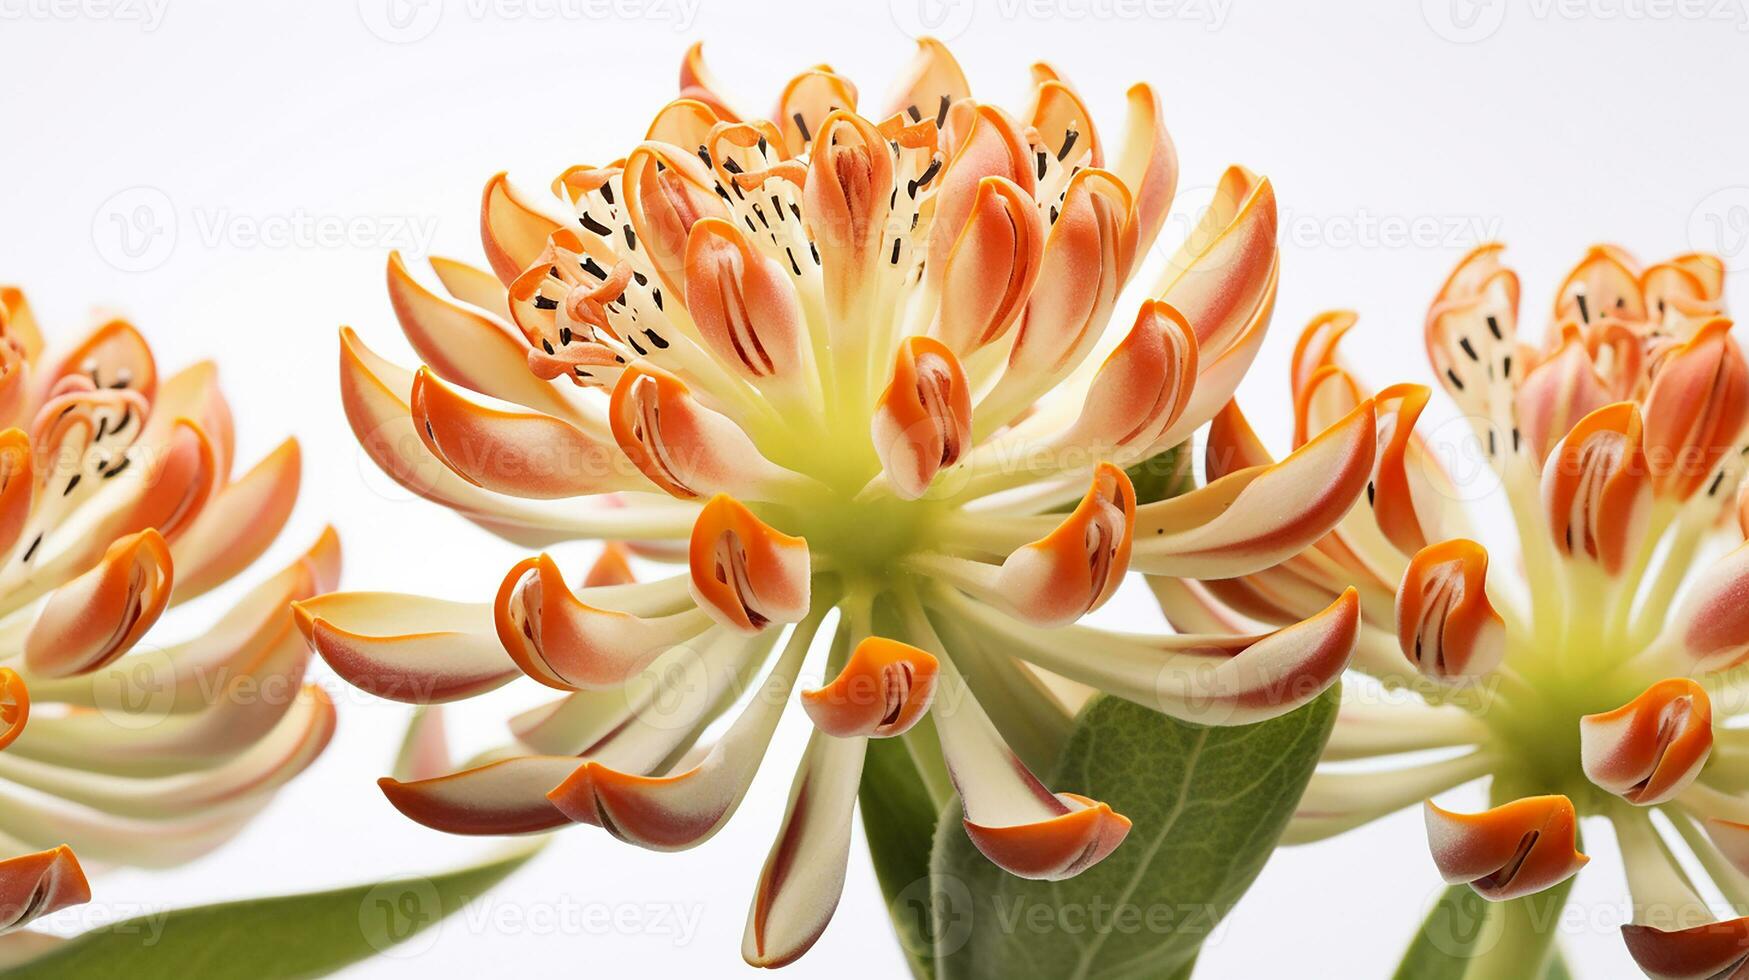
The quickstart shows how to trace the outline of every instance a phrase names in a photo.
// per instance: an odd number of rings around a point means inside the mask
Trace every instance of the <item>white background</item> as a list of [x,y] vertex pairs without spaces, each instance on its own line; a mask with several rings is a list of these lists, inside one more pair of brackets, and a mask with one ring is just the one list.
[[[1190,194],[1239,161],[1273,178],[1283,208],[1283,274],[1274,335],[1241,394],[1252,420],[1279,447],[1289,434],[1284,364],[1298,326],[1319,309],[1350,306],[1363,314],[1351,351],[1372,381],[1425,380],[1419,325],[1429,295],[1468,245],[1503,236],[1525,281],[1527,310],[1546,303],[1559,274],[1592,240],[1614,239],[1650,258],[1692,248],[1723,250],[1739,270],[1749,261],[1749,133],[1743,114],[1749,46],[1740,3],[1430,1],[1323,4],[1253,0],[905,0],[772,5],[706,0],[622,0],[618,6],[454,0],[217,3],[187,0],[0,0],[0,280],[22,284],[59,337],[84,326],[96,307],[127,311],[152,337],[164,366],[215,356],[235,405],[243,460],[256,458],[289,431],[304,440],[307,486],[281,561],[332,519],[347,548],[345,584],[483,600],[521,551],[387,487],[356,451],[337,404],[335,328],[349,322],[380,350],[407,359],[380,286],[389,247],[477,259],[476,207],[482,181],[505,167],[537,187],[566,165],[619,156],[671,93],[684,46],[702,37],[715,70],[748,103],[766,107],[788,75],[823,60],[852,75],[873,101],[912,53],[906,30],[926,20],[950,40],[980,97],[1019,107],[1031,61],[1048,58],[1080,87],[1113,139],[1127,83],[1146,78],[1162,91]],[[576,828],[490,896],[489,917],[451,921],[406,957],[378,959],[354,972],[372,977],[635,970],[641,977],[737,975],[745,906],[780,810],[806,719],[790,717],[738,819],[708,845],[684,855],[653,855]],[[450,838],[401,820],[378,794],[406,709],[353,694],[324,673],[343,714],[328,754],[236,843],[180,872],[104,874],[98,901],[62,926],[176,905],[433,871],[484,852],[488,843]],[[1333,842],[1278,854],[1203,958],[1199,976],[1386,976],[1438,886],[1415,813],[1405,813]],[[833,927],[790,976],[889,977],[903,970],[874,881],[858,852]],[[1591,854],[1565,944],[1581,976],[1620,976],[1630,969],[1614,932],[1623,915],[1623,878],[1605,827],[1586,827]],[[506,702],[463,708],[457,741],[473,749],[500,735]],[[352,241],[313,239],[320,222],[350,224]],[[1110,618],[1141,616],[1146,608],[1128,596]],[[676,935],[674,909],[697,921],[695,933]],[[118,222],[149,218],[124,241]]]

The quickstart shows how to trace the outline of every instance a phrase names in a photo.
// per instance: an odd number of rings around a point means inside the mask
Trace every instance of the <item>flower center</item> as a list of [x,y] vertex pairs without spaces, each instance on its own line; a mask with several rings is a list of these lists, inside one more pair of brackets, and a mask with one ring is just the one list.
[[1562,665],[1586,665],[1594,651],[1569,638],[1565,649],[1550,657],[1549,652],[1513,651],[1508,659],[1523,666],[1522,684],[1507,682],[1487,692],[1482,717],[1494,734],[1499,761],[1496,775],[1518,795],[1560,794],[1568,796],[1581,814],[1603,812],[1620,803],[1618,798],[1594,785],[1582,767],[1580,746],[1581,718],[1611,711],[1628,702],[1659,678],[1639,669],[1567,670]]
[[902,500],[885,493],[859,499],[854,492],[833,491],[815,494],[761,516],[786,533],[806,538],[817,569],[842,576],[846,583],[865,583],[874,591],[883,591],[907,573],[900,565],[906,556],[931,548],[933,526],[948,505],[934,500]]

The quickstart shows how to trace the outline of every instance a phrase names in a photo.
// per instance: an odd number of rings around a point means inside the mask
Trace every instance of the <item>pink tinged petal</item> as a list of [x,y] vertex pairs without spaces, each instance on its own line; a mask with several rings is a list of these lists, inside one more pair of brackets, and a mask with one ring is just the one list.
[[1649,977],[1659,980],[1734,980],[1749,963],[1749,917],[1709,923],[1681,930],[1664,930],[1648,925],[1628,924],[1621,927],[1623,941],[1638,967]]
[[1130,332],[1110,354],[1093,378],[1080,416],[1064,438],[1066,442],[1104,447],[1148,449],[1178,421],[1190,403],[1198,372],[1198,352],[1194,330],[1176,310],[1161,301],[1144,301]]
[[553,415],[573,419],[578,412],[556,387],[530,373],[527,360],[528,344],[505,324],[439,296],[412,278],[399,253],[391,253],[386,273],[389,298],[405,335],[422,361],[440,377],[474,391]]
[[689,233],[694,224],[705,217],[726,217],[726,209],[715,194],[716,179],[708,167],[693,153],[665,143],[645,142],[628,154],[622,176],[623,204],[636,237],[637,247],[648,257],[665,291],[677,297],[685,293],[685,263]]
[[411,595],[376,592],[331,593],[295,604],[297,624],[312,648],[345,680],[364,691],[392,700],[418,704],[438,703],[466,698],[499,687],[519,675],[518,667],[504,651],[491,627],[491,610],[482,604],[457,603]]
[[334,587],[340,565],[339,541],[331,528],[325,530],[306,553],[244,595],[217,622],[189,640],[165,648],[158,664],[136,667],[126,662],[113,663],[103,674],[59,679],[31,678],[41,701],[100,707],[99,696],[112,698],[111,703],[160,706],[166,693],[172,697],[166,709],[176,713],[199,711],[209,705],[213,691],[224,688],[226,680],[249,673],[288,636],[292,616],[287,606]]
[[821,688],[801,692],[802,705],[817,728],[835,737],[890,737],[902,734],[918,722],[932,702],[939,665],[936,658],[924,651],[904,643],[880,637],[868,637],[859,644],[836,678]]
[[970,388],[959,359],[947,345],[930,337],[914,336],[905,338],[898,346],[891,380],[877,402],[871,421],[871,439],[888,479],[901,498],[916,499],[924,495],[937,473],[956,464],[969,449],[972,441],[972,409]]
[[198,596],[231,579],[258,558],[269,548],[285,525],[296,502],[301,482],[301,449],[294,437],[278,446],[240,478],[223,486],[171,547],[177,573],[173,600],[179,603]]
[[406,781],[433,778],[452,771],[455,767],[449,745],[445,715],[442,705],[418,706],[410,718],[391,772],[393,778]]
[[1605,405],[1578,421],[1554,449],[1543,469],[1542,500],[1556,550],[1567,556],[1594,560],[1610,575],[1620,571],[1637,548],[1649,521],[1651,490],[1642,444],[1642,428],[1638,407],[1629,401]]
[[918,38],[918,52],[903,73],[886,110],[886,117],[902,113],[912,123],[933,118],[938,128],[944,124],[948,109],[953,103],[970,97],[969,85],[961,68],[945,45],[934,38]]
[[1276,460],[1255,432],[1235,399],[1226,403],[1210,420],[1204,457],[1204,463],[1207,482],[1212,483],[1222,478],[1250,468],[1274,465]]
[[725,734],[693,764],[679,763],[663,775],[643,775],[643,770],[629,771],[611,759],[594,758],[576,768],[547,795],[557,808],[575,821],[601,827],[620,840],[653,850],[670,851],[694,847],[709,839],[728,822],[748,790],[767,749],[818,625],[817,616],[793,632],[782,656]]
[[1332,530],[1361,496],[1371,472],[1376,442],[1376,420],[1370,399],[1279,463],[1240,470],[1176,498],[1145,505],[1137,510],[1134,563],[1138,570],[1153,574],[1210,579],[1250,574],[1294,556]]
[[1358,318],[1352,311],[1328,311],[1313,318],[1302,331],[1296,342],[1292,357],[1290,372],[1292,397],[1295,405],[1300,404],[1304,392],[1312,379],[1321,369],[1338,365],[1337,348],[1340,341],[1354,326]]
[[793,381],[809,363],[808,329],[790,273],[754,248],[739,228],[719,218],[704,218],[693,225],[686,248],[685,304],[707,346],[718,360],[740,376],[756,382],[766,378]]
[[95,329],[71,351],[61,358],[59,364],[39,375],[39,384],[50,397],[68,390],[68,383],[86,384],[98,390],[124,389],[140,394],[150,402],[156,395],[158,374],[149,344],[135,327],[123,320],[112,320]]
[[1414,427],[1430,397],[1430,390],[1421,385],[1399,384],[1385,389],[1375,396],[1380,428],[1377,458],[1369,492],[1369,500],[1378,529],[1391,544],[1404,554],[1412,554],[1425,546],[1437,519],[1439,501],[1432,496],[1439,491],[1429,485],[1428,470],[1435,465],[1424,448],[1415,442]]
[[[1305,705],[1329,688],[1349,665],[1361,626],[1360,605],[1356,590],[1350,586],[1325,609],[1301,621],[1261,636],[1235,637],[1231,648],[1170,663],[1154,677],[1154,699],[1140,702],[1179,718],[1203,724],[1243,725],[1278,717]],[[1187,645],[1199,640],[1185,634],[1176,639]]]
[[794,476],[765,459],[751,439],[732,419],[701,404],[679,377],[641,366],[628,367],[613,390],[609,411],[613,436],[626,457],[652,482],[677,498],[691,499],[719,492],[759,499]]
[[757,633],[776,623],[799,622],[810,609],[810,556],[805,539],[786,535],[760,520],[745,505],[721,493],[710,500],[695,522],[688,552],[691,593],[702,609],[721,625],[743,633]]
[[1235,166],[1224,174],[1214,200],[1171,263],[1155,294],[1181,311],[1196,330],[1201,348],[1213,355],[1231,348],[1256,311],[1272,301],[1274,268],[1277,263],[1277,209],[1271,182]]
[[951,158],[936,183],[934,229],[946,230],[940,234],[931,234],[926,269],[932,277],[939,277],[946,267],[946,258],[971,213],[983,181],[987,177],[1004,177],[1029,195],[1035,190],[1036,178],[1029,151],[1013,120],[996,107],[967,102],[962,105],[966,112],[966,128],[955,143]]
[[24,641],[25,661],[32,673],[50,677],[63,677],[97,670],[129,651],[155,622],[169,603],[173,580],[170,550],[159,532],[149,529],[113,542],[96,567],[51,593]]
[[[746,691],[752,670],[762,661],[776,634],[750,637],[718,630],[661,654],[650,666],[619,687],[582,691],[511,718],[510,726],[520,740],[536,753],[582,757],[620,772],[645,775],[675,763],[680,753],[699,739],[704,729]],[[776,697],[780,705],[786,696],[781,690]]]
[[572,756],[519,756],[433,778],[405,781],[387,777],[378,780],[379,787],[395,809],[420,824],[446,833],[470,835],[505,835],[535,833],[563,826],[571,821],[547,800],[546,793],[579,764]]
[[1239,725],[1269,719],[1298,708],[1326,690],[1348,666],[1360,627],[1360,605],[1352,587],[1321,611],[1278,630],[1252,634],[1180,633],[1165,637],[1113,634],[1087,627],[1041,630],[1006,621],[999,613],[974,600],[954,600],[957,612],[1010,644],[1014,655],[1056,674],[1187,721],[1207,725]]
[[202,361],[190,366],[163,380],[151,402],[152,417],[141,437],[149,442],[162,435],[177,418],[188,418],[204,432],[213,446],[215,472],[221,481],[229,478],[235,453],[234,423],[231,411],[219,385],[217,365],[210,361]]
[[1053,72],[1050,77],[1043,77],[1035,68],[1034,77],[1035,87],[1027,110],[1022,117],[1024,125],[1031,128],[1038,136],[1034,143],[1052,153],[1066,167],[1080,166],[1102,168],[1106,167],[1104,151],[1091,115],[1084,102],[1071,86]]
[[1611,392],[1598,374],[1579,329],[1569,324],[1563,328],[1559,347],[1525,376],[1516,393],[1516,409],[1519,429],[1537,459],[1546,459],[1556,443],[1564,437],[1580,419],[1612,402]]
[[682,97],[671,102],[659,109],[644,135],[646,140],[666,143],[678,146],[703,146],[708,144],[711,130],[720,120],[716,112],[707,104],[700,100]]
[[[1132,86],[1127,93],[1128,111],[1123,142],[1112,170],[1129,190],[1133,206],[1125,221],[1130,225],[1125,237],[1134,236],[1134,256],[1147,255],[1165,222],[1177,189],[1179,165],[1175,147],[1163,121],[1159,98],[1150,86],[1144,83]],[[1139,264],[1132,259],[1130,273]]]
[[444,505],[494,532],[525,543],[537,544],[572,537],[561,529],[565,523],[562,513],[488,491],[467,482],[431,454],[414,428],[409,401],[415,375],[375,355],[349,327],[341,330],[340,384],[342,401],[350,426],[364,451],[394,482],[420,496]]
[[1523,798],[1478,814],[1462,814],[1443,810],[1428,800],[1424,809],[1430,849],[1443,878],[1450,884],[1469,884],[1478,895],[1491,901],[1504,901],[1540,892],[1569,878],[1590,859],[1576,850],[1577,817],[1571,802],[1564,796],[1553,795]]
[[1441,682],[1480,677],[1492,672],[1505,659],[1506,626],[1489,601],[1485,590],[1489,555],[1481,545],[1467,539],[1453,539],[1425,547],[1414,555],[1396,593],[1396,618],[1398,641],[1404,655],[1423,675]]
[[994,863],[1010,873],[1029,879],[1058,880],[1073,877],[1105,858],[1123,841],[1132,823],[1105,804],[1071,793],[1052,794],[1032,773],[1003,740],[950,661],[942,661],[939,692],[933,713],[949,773],[964,805],[964,827],[973,844]]
[[531,264],[545,247],[549,235],[564,226],[564,222],[549,214],[511,184],[506,174],[501,172],[489,180],[482,194],[480,225],[482,243],[492,270],[507,287]]
[[649,488],[643,477],[626,466],[616,444],[586,432],[567,421],[547,414],[482,404],[438,380],[423,367],[416,373],[410,395],[410,416],[428,451],[463,479],[485,489],[517,497],[552,499]]
[[1583,767],[1588,778],[1602,788],[1642,807],[1670,802],[1698,777],[1711,752],[1713,741],[1711,701],[1701,685],[1685,678],[1672,678],[1652,685],[1626,705],[1608,712],[1583,716],[1579,724]]
[[1687,500],[1708,484],[1724,457],[1736,448],[1749,413],[1749,367],[1736,343],[1729,336],[1731,320],[1714,319],[1700,328],[1693,337],[1664,356],[1645,402],[1645,448],[1656,494]]
[[23,291],[13,286],[0,286],[0,337],[19,353],[26,362],[34,363],[42,353],[44,345],[43,336],[36,318]]
[[[875,283],[875,272],[887,259],[881,250],[892,198],[896,190],[893,158],[886,140],[871,123],[849,111],[835,111],[821,118],[817,148],[810,156],[803,196],[803,213],[807,231],[819,255],[828,315],[834,324],[852,322]],[[785,125],[786,140],[795,123]]]
[[52,849],[0,861],[0,933],[10,932],[53,912],[90,901],[91,892],[83,871],[72,850],[64,845]]
[[723,119],[734,120],[747,117],[731,107],[720,84],[705,63],[702,52],[702,42],[695,42],[688,49],[683,59],[679,72],[679,94],[683,97],[697,100],[708,105]]
[[1749,874],[1749,824],[1717,817],[1707,817],[1702,824],[1705,832],[1724,858],[1741,873]]
[[710,618],[695,610],[648,618],[585,604],[570,590],[555,562],[545,554],[520,562],[505,576],[492,609],[499,641],[519,670],[543,684],[561,690],[600,689],[622,685],[671,647],[689,641],[710,627]]
[[[313,685],[300,687],[309,656],[298,633],[287,622],[276,645],[263,653],[258,661],[208,694],[208,705],[197,711],[168,714],[160,719],[142,710],[73,711],[60,715],[35,717],[8,752],[41,763],[85,772],[140,778],[207,770],[231,761],[267,736],[301,700],[327,697]],[[206,825],[216,832],[226,820],[217,814]],[[227,822],[237,824],[236,813]]]
[[1647,318],[1637,270],[1631,267],[1631,259],[1619,250],[1609,246],[1594,246],[1570,273],[1557,294],[1554,312],[1556,321],[1575,321],[1588,325],[1605,317],[1637,322]]
[[787,82],[779,97],[773,119],[779,127],[786,145],[799,155],[816,142],[830,142],[828,118],[834,112],[854,113],[858,103],[858,91],[846,76],[835,73],[829,66],[821,65],[797,75]]
[[988,177],[980,181],[964,223],[956,228],[937,228],[940,233],[956,236],[943,261],[940,307],[932,333],[963,357],[1000,339],[1020,319],[1040,273],[1046,237],[1045,222],[1030,195],[1004,177]]
[[440,256],[431,256],[428,260],[445,291],[454,299],[492,314],[502,321],[509,316],[507,289],[491,271],[457,260]]
[[1677,639],[1680,651],[1692,665],[1691,670],[1698,674],[1730,669],[1749,658],[1749,543],[1740,546],[1704,568],[1689,587],[1672,619],[1669,630]]
[[848,862],[854,809],[867,742],[861,738],[840,739],[815,731],[793,781],[785,817],[761,873],[750,910],[741,955],[750,965],[772,968],[788,965],[803,956],[823,933],[841,897]]
[[1136,515],[1136,499],[1131,481],[1122,470],[1106,462],[1096,467],[1091,484],[1079,505],[1049,535],[1015,550],[1003,562],[992,583],[993,595],[1023,620],[1043,627],[1069,624],[1105,603],[1120,585],[1129,566]]
[[1103,330],[1122,286],[1135,246],[1125,220],[1131,209],[1129,191],[1116,177],[1103,170],[1083,170],[1070,179],[1059,212],[1045,237],[1040,269],[1010,354],[1008,372],[1017,379],[1048,384],[1082,362]]
[[311,687],[266,735],[226,761],[210,768],[152,778],[133,778],[99,775],[8,756],[0,756],[0,774],[7,780],[104,813],[149,819],[173,819],[231,807],[241,801],[263,799],[307,769],[327,746],[335,730],[336,714],[332,700],[318,688]]

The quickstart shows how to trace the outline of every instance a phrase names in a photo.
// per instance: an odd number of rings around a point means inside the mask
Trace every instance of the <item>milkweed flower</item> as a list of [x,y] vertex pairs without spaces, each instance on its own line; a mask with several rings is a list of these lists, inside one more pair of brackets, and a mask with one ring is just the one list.
[[299,445],[290,438],[245,472],[233,473],[234,427],[212,363],[204,362],[162,378],[145,338],[125,320],[108,321],[76,343],[49,347],[21,291],[0,287],[0,629],[0,839],[11,856],[0,862],[0,933],[91,897],[79,859],[137,867],[169,867],[205,854],[231,838],[325,748],[335,724],[333,704],[314,686],[299,689],[310,654],[294,626],[288,603],[334,588],[339,562],[338,542],[330,531],[287,568],[243,594],[214,623],[176,643],[148,636],[171,609],[231,581],[273,544],[296,502],[300,477]]
[[[1496,902],[1533,894],[1564,882],[1587,862],[1578,838],[1581,817],[1606,817],[1620,842],[1635,903],[1635,923],[1623,928],[1629,952],[1655,977],[1721,977],[1749,953],[1749,917],[1713,923],[1699,883],[1675,859],[1675,846],[1690,850],[1731,905],[1749,901],[1749,805],[1737,731],[1724,723],[1748,709],[1743,664],[1749,657],[1749,550],[1743,543],[1744,422],[1749,415],[1749,369],[1723,315],[1723,266],[1712,256],[1690,254],[1644,268],[1618,247],[1595,246],[1559,285],[1543,342],[1533,345],[1519,327],[1519,281],[1496,244],[1477,248],[1452,272],[1427,313],[1424,338],[1432,372],[1474,430],[1475,446],[1498,477],[1480,494],[1450,478],[1440,459],[1452,430],[1416,431],[1431,389],[1403,383],[1375,393],[1381,433],[1367,500],[1317,548],[1272,570],[1219,583],[1154,582],[1174,623],[1242,627],[1291,619],[1349,582],[1358,586],[1364,617],[1353,665],[1402,697],[1350,699],[1287,836],[1290,841],[1322,839],[1423,799],[1431,855],[1442,876]],[[1336,352],[1355,317],[1341,312],[1316,319],[1301,335],[1291,371],[1298,426],[1303,433],[1367,395]],[[1266,461],[1235,406],[1213,424],[1210,467]],[[1430,797],[1481,777],[1491,777],[1491,810],[1465,814],[1440,807]],[[1478,528],[1490,502],[1510,513],[1507,561],[1493,560]],[[1340,766],[1348,760],[1395,756],[1385,768]],[[1674,839],[1650,818],[1666,816]]]
[[[815,727],[752,904],[742,953],[756,966],[790,963],[818,939],[839,899],[866,740],[899,736],[963,802],[965,827],[984,855],[1018,876],[1061,879],[1097,863],[1122,841],[1130,823],[1105,803],[1045,788],[1033,770],[1051,758],[1069,717],[1043,671],[1195,720],[1243,723],[1289,711],[1323,691],[1346,665],[1359,611],[1352,593],[1254,637],[1117,634],[1075,624],[1108,599],[1129,571],[1226,578],[1271,566],[1322,537],[1360,497],[1374,455],[1372,404],[1358,404],[1289,457],[1167,501],[1141,503],[1125,470],[1187,440],[1228,400],[1262,342],[1277,286],[1276,209],[1269,182],[1236,166],[1154,285],[1119,302],[1165,223],[1177,180],[1177,159],[1152,88],[1134,86],[1122,145],[1107,145],[1075,91],[1047,66],[1035,67],[1033,100],[1017,115],[973,99],[959,67],[941,44],[926,40],[887,107],[865,115],[854,84],[825,66],[794,77],[768,120],[734,109],[692,48],[681,69],[681,92],[621,160],[564,171],[545,200],[495,176],[484,191],[480,226],[491,272],[434,259],[444,297],[390,257],[387,288],[404,333],[426,366],[406,372],[342,330],[341,377],[347,415],[366,452],[401,484],[520,544],[599,538],[683,566],[665,579],[632,584],[619,545],[578,585],[545,553],[514,565],[491,601],[464,603],[385,593],[340,593],[300,604],[300,623],[327,662],[359,687],[410,703],[453,702],[526,677],[566,694],[511,721],[516,741],[484,765],[424,779],[382,781],[390,802],[416,821],[452,833],[507,834],[585,823],[653,851],[692,848],[722,828],[747,790],[818,632],[833,632],[821,685],[798,695]],[[754,677],[754,693],[717,739],[700,737]]]

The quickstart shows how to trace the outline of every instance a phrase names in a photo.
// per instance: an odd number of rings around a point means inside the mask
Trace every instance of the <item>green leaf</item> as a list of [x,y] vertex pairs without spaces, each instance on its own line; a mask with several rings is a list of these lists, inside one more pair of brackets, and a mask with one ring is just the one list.
[[935,976],[929,870],[931,844],[939,810],[929,793],[902,738],[869,739],[859,794],[859,808],[876,876],[888,905],[889,915],[914,978],[930,980]]
[[1395,980],[1463,980],[1468,975],[1480,980],[1493,976],[1502,962],[1517,964],[1514,971],[1524,974],[1526,965],[1541,956],[1549,957],[1543,980],[1566,980],[1570,975],[1558,951],[1552,948],[1553,935],[1572,883],[1570,879],[1552,888],[1511,902],[1493,903],[1482,898],[1466,885],[1451,886],[1442,894],[1409,947],[1394,976]]
[[1125,471],[1134,486],[1139,506],[1179,495],[1192,487],[1193,475],[1190,465],[1190,457],[1186,444],[1181,444],[1127,467]]
[[405,943],[478,897],[534,855],[541,847],[525,845],[482,863],[428,877],[410,876],[336,890],[215,904],[127,920],[81,934],[42,957],[1,973],[0,977],[70,980],[127,976],[130,980],[222,980],[232,978],[268,979],[321,976]]
[[939,980],[1050,978],[1054,980],[1139,980],[1186,975],[1203,942],[1259,873],[1285,827],[1334,724],[1338,693],[1334,690],[1285,717],[1244,727],[1213,728],[1184,723],[1119,698],[1099,697],[1083,711],[1050,786],[1107,802],[1134,822],[1127,840],[1103,862],[1071,880],[1053,883],[1019,879],[993,866],[966,838],[957,808],[950,808],[939,823],[932,862],[937,966]]

